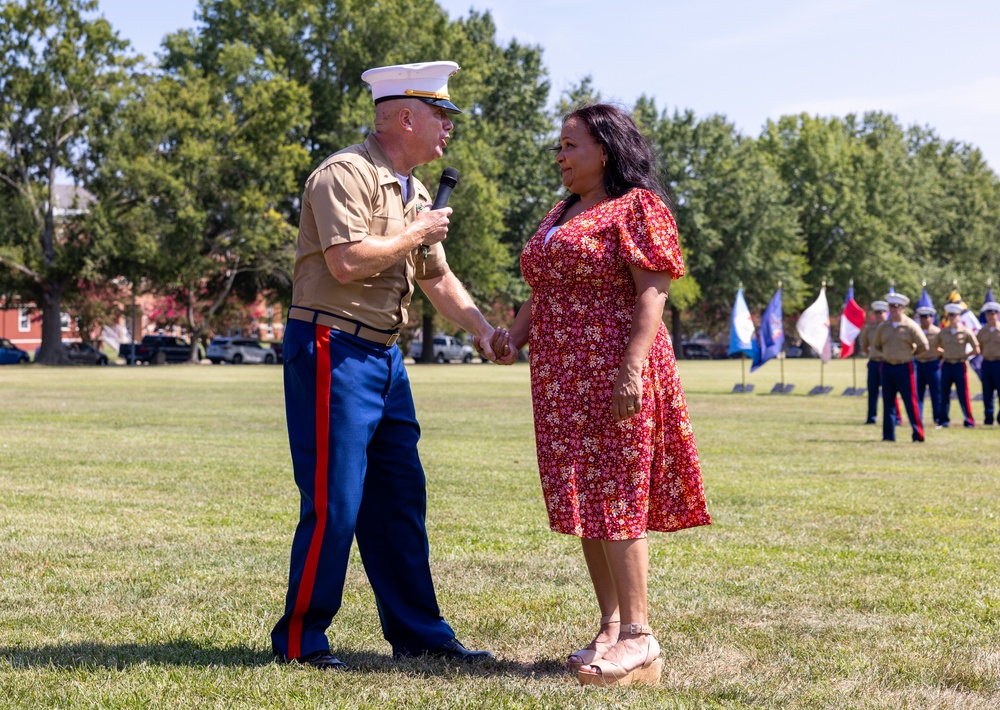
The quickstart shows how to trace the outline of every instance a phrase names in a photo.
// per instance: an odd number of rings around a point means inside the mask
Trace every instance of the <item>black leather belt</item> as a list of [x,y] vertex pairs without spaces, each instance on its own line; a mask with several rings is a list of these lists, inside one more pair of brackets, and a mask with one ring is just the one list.
[[964,363],[966,359],[962,358],[964,359],[945,359],[944,361],[950,364],[955,364]]
[[325,326],[332,329],[351,334],[371,342],[389,347],[395,344],[399,335],[399,330],[384,330],[373,328],[355,320],[323,311],[296,306],[291,306],[287,318]]

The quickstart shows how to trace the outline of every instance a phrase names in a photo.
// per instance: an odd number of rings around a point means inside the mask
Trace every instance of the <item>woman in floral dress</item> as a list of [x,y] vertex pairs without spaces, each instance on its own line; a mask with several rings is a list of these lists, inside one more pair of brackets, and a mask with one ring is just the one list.
[[510,331],[493,335],[498,348],[530,346],[532,397],[541,482],[552,530],[580,537],[602,616],[600,631],[589,646],[569,656],[568,664],[583,684],[657,683],[660,673],[659,647],[647,623],[648,530],[668,532],[710,523],[692,429],[669,335],[661,319],[671,281],[685,274],[675,223],[661,196],[652,154],[631,118],[615,106],[594,104],[575,111],[564,118],[557,161],[570,196],[552,209],[523,250],[520,267],[533,293],[519,312]]

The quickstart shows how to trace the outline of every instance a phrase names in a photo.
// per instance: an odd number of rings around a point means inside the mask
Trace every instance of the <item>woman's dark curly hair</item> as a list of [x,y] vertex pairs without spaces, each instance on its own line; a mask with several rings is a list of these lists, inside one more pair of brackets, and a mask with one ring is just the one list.
[[[612,198],[620,197],[633,188],[642,188],[654,192],[670,207],[670,200],[656,177],[656,162],[652,149],[631,117],[623,110],[613,105],[604,103],[593,103],[578,108],[564,117],[563,124],[574,118],[582,122],[590,134],[605,150],[607,157],[604,174],[604,185],[606,194]],[[575,202],[578,196],[570,195],[568,202]]]

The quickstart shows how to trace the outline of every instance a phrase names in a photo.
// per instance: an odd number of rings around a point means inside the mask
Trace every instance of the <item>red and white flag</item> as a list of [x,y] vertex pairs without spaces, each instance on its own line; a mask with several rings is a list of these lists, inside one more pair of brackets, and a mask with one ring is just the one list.
[[853,354],[856,340],[864,324],[866,317],[864,310],[854,301],[854,290],[852,285],[847,294],[844,305],[840,323],[839,337],[841,344],[840,358],[848,358]]

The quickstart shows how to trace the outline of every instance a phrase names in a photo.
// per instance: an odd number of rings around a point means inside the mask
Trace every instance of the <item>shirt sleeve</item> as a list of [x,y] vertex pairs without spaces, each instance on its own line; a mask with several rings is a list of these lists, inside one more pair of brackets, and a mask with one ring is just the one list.
[[647,190],[636,189],[629,197],[629,201],[618,221],[620,254],[626,263],[649,271],[668,272],[672,279],[677,279],[685,275],[685,266],[679,244],[675,220],[667,207],[656,194]]
[[373,207],[372,189],[358,169],[348,161],[340,161],[329,164],[314,174],[306,187],[306,199],[310,202],[321,247],[324,251],[332,245],[360,241],[369,236]]

